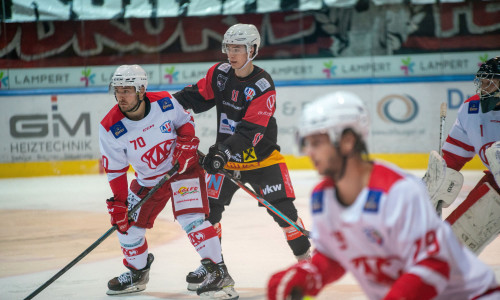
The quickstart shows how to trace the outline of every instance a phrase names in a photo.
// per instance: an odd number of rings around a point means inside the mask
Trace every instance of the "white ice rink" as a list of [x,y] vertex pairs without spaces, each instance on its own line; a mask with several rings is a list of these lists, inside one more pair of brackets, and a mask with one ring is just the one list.
[[[23,299],[43,284],[102,235],[110,228],[104,200],[111,195],[105,175],[89,175],[12,179],[0,179],[0,293],[0,299]],[[122,264],[121,251],[115,233],[81,261],[41,292],[35,299],[98,299],[122,299],[141,300],[164,299],[197,299],[197,295],[186,291],[185,275],[199,265],[199,257],[178,224],[173,222],[171,206],[167,205],[155,227],[147,234],[150,250],[155,256],[147,289],[143,293],[111,297],[106,295],[108,280],[126,271]],[[224,258],[231,274],[235,280],[240,299],[265,299],[265,288],[268,278],[272,273],[293,263],[295,259],[286,243],[282,232],[263,208],[257,206],[257,201],[240,190],[224,213],[222,221],[223,234],[222,243]],[[291,175],[297,197],[295,202],[300,215],[308,229],[310,223],[308,195],[318,178],[313,171],[292,171]],[[366,299],[351,276],[347,275],[338,282],[324,290],[317,299]],[[500,280],[500,239],[498,238],[481,254],[480,259],[492,267]],[[464,171],[465,183],[460,196],[460,202],[481,176],[481,172]],[[442,212],[445,216],[457,205],[457,200],[452,207]],[[424,171],[414,171],[416,175],[421,177]]]

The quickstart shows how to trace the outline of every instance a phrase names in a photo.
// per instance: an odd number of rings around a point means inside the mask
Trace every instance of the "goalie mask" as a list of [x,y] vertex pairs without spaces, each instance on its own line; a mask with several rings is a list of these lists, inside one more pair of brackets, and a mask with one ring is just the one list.
[[350,92],[341,91],[328,94],[323,96],[306,105],[302,112],[299,123],[299,127],[296,133],[297,143],[301,152],[304,144],[304,138],[310,135],[324,133],[328,134],[332,144],[337,144],[344,130],[349,129],[353,130],[361,138],[361,142],[366,143],[369,131],[369,119],[368,112],[362,100],[356,95]]
[[500,102],[500,91],[499,87],[500,77],[500,57],[496,57],[491,59],[490,59],[481,65],[478,71],[474,80],[474,83],[476,87],[476,91],[480,96],[480,100],[482,112],[485,113],[495,109],[495,108]]
[[[222,43],[222,52],[227,54],[227,45],[231,44],[238,45],[245,45],[247,53],[247,61],[242,68],[246,66],[248,62],[254,59],[257,55],[261,40],[260,35],[257,29],[254,25],[250,24],[235,24],[228,29],[224,35]],[[250,53],[251,49],[254,49],[254,53],[252,57],[250,57]]]

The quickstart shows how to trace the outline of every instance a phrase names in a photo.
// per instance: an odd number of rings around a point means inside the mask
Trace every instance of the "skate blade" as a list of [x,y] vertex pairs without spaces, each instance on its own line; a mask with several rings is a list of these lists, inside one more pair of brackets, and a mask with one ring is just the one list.
[[239,294],[235,291],[233,286],[227,286],[222,289],[218,291],[210,291],[202,293],[199,295],[201,299],[214,300],[212,299],[223,300],[235,300],[239,299]]
[[196,283],[188,283],[187,290],[191,291],[195,291],[196,292],[200,284]]
[[110,290],[107,291],[106,294],[111,296],[116,295],[126,294],[139,292],[144,290],[146,289],[146,285],[145,284],[143,285],[139,285],[131,287],[129,287],[123,290],[118,291]]

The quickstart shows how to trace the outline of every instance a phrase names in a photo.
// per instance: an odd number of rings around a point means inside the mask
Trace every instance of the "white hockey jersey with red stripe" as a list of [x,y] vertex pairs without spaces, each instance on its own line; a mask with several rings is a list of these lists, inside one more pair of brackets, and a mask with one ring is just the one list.
[[434,288],[438,295],[436,299],[473,299],[464,295],[479,296],[497,287],[494,273],[468,250],[459,243],[448,224],[442,221],[431,206],[425,187],[420,179],[404,173],[396,167],[380,162],[375,162],[368,186],[364,188],[352,205],[347,207],[340,204],[336,197],[334,182],[327,178],[314,189],[312,199],[312,211],[313,223],[311,236],[318,252],[314,255],[326,256],[331,265],[318,268],[325,270],[322,278],[327,278],[335,273],[350,271],[357,280],[369,299],[383,299],[398,278],[409,273],[415,278]]
[[485,166],[489,168],[487,160],[485,156],[485,150],[495,142],[500,140],[500,111],[490,111],[484,114],[481,110],[479,94],[476,94],[463,103],[459,109],[457,118],[443,146],[443,155],[448,167],[459,171],[465,163],[469,161],[477,154]]
[[150,112],[142,120],[134,121],[125,117],[116,104],[101,122],[99,127],[100,143],[103,165],[107,173],[110,184],[116,199],[118,195],[120,201],[125,201],[128,191],[128,187],[126,179],[126,173],[130,164],[135,171],[138,183],[143,186],[150,187],[155,185],[172,167],[172,157],[175,147],[178,129],[186,124],[190,123],[193,127],[192,131],[194,135],[194,123],[192,116],[167,92],[147,92],[146,96],[151,104]]

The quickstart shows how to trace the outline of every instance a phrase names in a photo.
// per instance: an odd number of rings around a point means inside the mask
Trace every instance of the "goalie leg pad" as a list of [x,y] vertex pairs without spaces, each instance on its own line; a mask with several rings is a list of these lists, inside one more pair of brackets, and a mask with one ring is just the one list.
[[427,187],[430,198],[434,207],[437,208],[440,201],[442,201],[444,208],[449,207],[457,197],[463,185],[463,175],[459,172],[453,169],[447,167],[446,163],[442,157],[435,151],[431,151],[429,158],[428,170],[424,176],[423,180]]
[[485,154],[486,157],[489,165],[489,169],[492,174],[493,175],[495,180],[498,187],[500,187],[500,141],[497,141],[488,148],[486,149]]
[[472,190],[469,195],[446,220],[450,223],[454,232],[458,239],[477,255],[492,241],[497,237],[500,232],[500,195],[487,181]]

